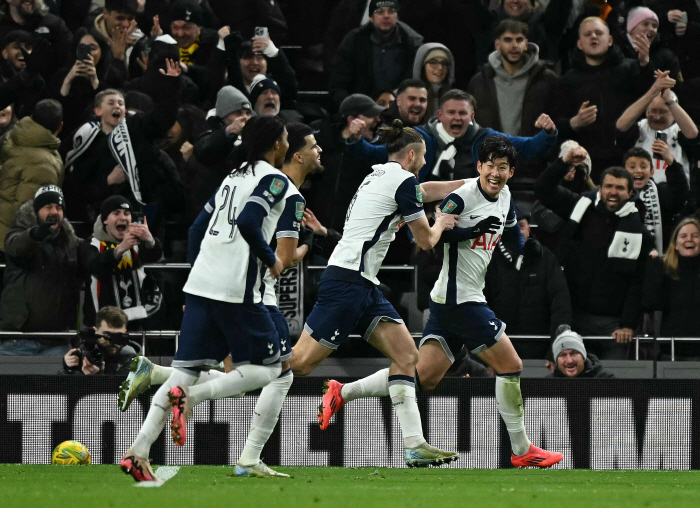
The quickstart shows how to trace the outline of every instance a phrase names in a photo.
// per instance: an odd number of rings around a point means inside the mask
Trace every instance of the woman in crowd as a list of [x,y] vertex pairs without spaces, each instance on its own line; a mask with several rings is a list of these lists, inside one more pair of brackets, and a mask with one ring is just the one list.
[[454,59],[450,50],[442,44],[438,43],[427,43],[418,48],[414,62],[413,73],[413,78],[421,80],[427,84],[428,94],[428,105],[425,117],[426,121],[435,116],[439,107],[439,101],[441,96],[452,88],[455,78],[455,72]]

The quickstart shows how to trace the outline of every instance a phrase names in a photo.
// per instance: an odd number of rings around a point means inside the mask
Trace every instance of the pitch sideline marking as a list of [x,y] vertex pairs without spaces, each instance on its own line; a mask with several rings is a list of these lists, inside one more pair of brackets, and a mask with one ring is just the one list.
[[155,471],[156,476],[160,478],[163,482],[140,482],[135,485],[135,487],[150,488],[157,488],[162,486],[167,481],[173,477],[177,474],[180,468],[179,466],[160,466]]

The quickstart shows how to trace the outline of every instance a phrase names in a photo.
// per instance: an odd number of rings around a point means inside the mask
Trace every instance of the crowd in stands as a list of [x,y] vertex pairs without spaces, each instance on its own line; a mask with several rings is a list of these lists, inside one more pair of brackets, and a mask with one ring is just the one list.
[[[605,377],[598,359],[629,359],[634,335],[697,336],[700,329],[700,145],[700,3],[685,0],[333,0],[0,0],[0,258],[5,264],[0,305],[0,331],[55,332],[97,326],[97,311],[106,305],[125,311],[123,330],[146,330],[154,316],[181,305],[164,297],[163,281],[142,267],[153,262],[184,261],[186,231],[232,167],[245,123],[257,114],[310,125],[322,150],[323,172],[310,176],[300,190],[308,203],[303,222],[315,231],[312,262],[323,265],[341,234],[348,205],[372,165],[387,161],[386,147],[377,143],[377,129],[397,119],[419,131],[428,148],[419,181],[477,177],[476,154],[486,136],[505,135],[519,151],[514,176],[509,183],[526,243],[522,255],[497,245],[483,291],[493,311],[507,324],[509,335],[546,335],[552,342],[514,341],[522,358],[550,359],[554,377]],[[419,252],[403,227],[385,262],[417,266],[418,308],[423,310],[442,263],[441,247]],[[0,355],[67,354],[68,340],[1,338]],[[401,296],[411,289],[404,276],[381,276],[383,291],[401,313]],[[677,343],[676,358],[700,359],[699,346]],[[648,357],[666,359],[671,353],[663,344],[642,352]],[[580,336],[610,337],[584,343]]]

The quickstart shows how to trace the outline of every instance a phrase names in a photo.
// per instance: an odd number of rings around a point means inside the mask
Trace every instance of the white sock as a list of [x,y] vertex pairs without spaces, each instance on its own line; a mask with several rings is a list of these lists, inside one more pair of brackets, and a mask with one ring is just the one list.
[[396,412],[401,427],[405,448],[415,448],[426,442],[423,437],[422,426],[416,401],[414,376],[396,375],[390,375],[388,378],[388,391],[391,398],[392,404]]
[[205,400],[215,400],[229,397],[248,392],[263,387],[278,377],[281,371],[281,365],[277,364],[269,366],[263,366],[246,364],[239,366],[234,370],[222,376],[219,376],[212,380],[190,387],[189,391],[190,403],[194,406]]
[[514,376],[502,377],[497,375],[496,380],[496,398],[498,406],[498,410],[507,428],[510,437],[513,454],[517,456],[523,455],[528,452],[531,443],[526,434],[524,423],[524,418],[523,403],[520,385],[520,377]]
[[169,415],[170,411],[170,407],[167,395],[170,389],[175,386],[189,386],[193,384],[197,381],[197,374],[190,371],[170,368],[172,372],[169,378],[162,384],[153,397],[149,411],[136,439],[130,449],[137,457],[144,458],[149,458],[150,448],[162,431]]
[[380,397],[389,395],[388,381],[389,373],[389,369],[385,368],[371,375],[354,382],[344,384],[341,390],[341,397],[347,402],[360,398],[369,397]]
[[255,407],[250,429],[243,451],[237,463],[248,466],[257,464],[260,460],[260,456],[263,448],[276,426],[283,403],[293,381],[293,375],[291,368],[264,387],[259,397]]

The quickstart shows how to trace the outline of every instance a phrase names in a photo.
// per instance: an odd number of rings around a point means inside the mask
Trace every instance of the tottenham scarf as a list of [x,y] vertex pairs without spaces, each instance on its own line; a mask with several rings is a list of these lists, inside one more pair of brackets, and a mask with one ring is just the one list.
[[[127,125],[124,119],[108,136],[108,145],[113,156],[126,175],[132,192],[139,203],[145,205],[142,199],[139,176],[136,160]],[[76,133],[74,137],[74,148],[67,155],[65,165],[69,172],[73,172],[73,164],[89,147],[101,129],[101,123],[97,121],[92,121],[83,125]]]
[[[613,239],[608,249],[608,258],[628,262],[636,262],[641,252],[643,239],[642,224],[635,202],[629,201],[614,213],[619,219]],[[605,207],[600,201],[599,191],[592,192],[582,195],[572,211],[567,228],[566,235],[571,238],[580,225],[581,221],[591,204],[595,201],[595,208],[604,213],[610,213],[601,209]]]
[[440,168],[443,163],[448,164],[453,171],[455,164],[455,158],[457,151],[457,149],[454,143],[456,139],[448,134],[441,123],[437,123],[436,129],[439,137],[446,145],[444,149],[436,161],[431,173],[436,177],[440,177]]
[[644,224],[654,237],[656,250],[661,256],[664,252],[660,202],[657,185],[651,178],[641,192],[641,196],[646,208],[644,220]]

